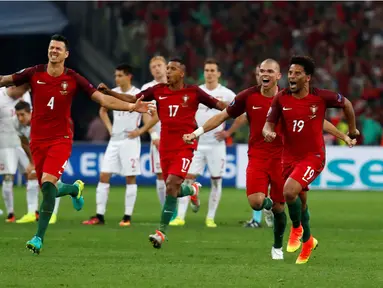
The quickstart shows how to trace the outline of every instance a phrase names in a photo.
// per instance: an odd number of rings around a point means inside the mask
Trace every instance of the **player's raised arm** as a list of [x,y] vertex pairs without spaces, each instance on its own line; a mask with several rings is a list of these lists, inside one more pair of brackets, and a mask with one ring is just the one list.
[[4,76],[0,76],[0,87],[9,86],[13,85],[13,80],[12,75],[6,75]]
[[131,95],[123,93],[119,93],[108,88],[104,83],[100,83],[97,89],[104,94],[114,97],[122,101],[130,103],[135,103],[137,99],[138,98],[134,95]]
[[346,98],[340,94],[332,91],[326,90],[319,90],[319,95],[325,100],[327,109],[328,108],[342,108],[343,110],[348,123],[349,130],[349,134],[350,138],[355,138],[360,135],[360,132],[357,130],[354,110],[351,102]]
[[112,135],[112,124],[108,114],[108,109],[104,107],[100,107],[99,114],[100,118],[104,124],[109,133],[109,135]]
[[262,135],[264,136],[266,142],[272,142],[275,138],[276,137],[275,126],[278,122],[281,115],[281,107],[279,101],[279,95],[281,94],[277,94],[274,98],[271,106],[268,112],[265,124],[262,131]]
[[342,132],[337,129],[332,123],[326,120],[324,120],[323,129],[326,132],[336,137],[337,138],[342,140],[351,148],[356,145],[357,142],[356,139],[352,139],[348,136]]

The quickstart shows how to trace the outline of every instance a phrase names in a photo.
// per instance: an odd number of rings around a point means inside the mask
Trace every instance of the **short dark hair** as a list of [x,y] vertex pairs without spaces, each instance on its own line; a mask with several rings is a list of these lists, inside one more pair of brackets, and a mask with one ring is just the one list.
[[25,110],[27,112],[31,112],[31,107],[29,103],[25,101],[20,101],[15,105],[15,109],[16,111]]
[[133,74],[132,67],[132,66],[126,63],[122,63],[118,65],[117,65],[115,69],[121,71],[123,71],[125,75],[131,75]]
[[185,64],[182,58],[178,56],[174,57],[173,57],[169,59],[169,62],[177,62],[181,64],[181,65],[185,65]]
[[302,66],[304,70],[307,75],[313,75],[315,71],[315,63],[313,59],[311,57],[307,56],[293,56],[290,61],[290,66],[294,64]]
[[52,40],[62,42],[66,45],[65,46],[66,50],[69,50],[69,43],[68,39],[64,36],[59,34],[56,34],[51,37],[51,42]]
[[204,65],[211,64],[215,64],[217,67],[217,71],[220,71],[220,66],[218,61],[214,58],[207,58],[204,63]]

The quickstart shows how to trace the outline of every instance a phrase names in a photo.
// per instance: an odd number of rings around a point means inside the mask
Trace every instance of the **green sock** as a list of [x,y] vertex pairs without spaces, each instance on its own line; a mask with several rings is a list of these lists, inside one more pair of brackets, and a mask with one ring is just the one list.
[[160,225],[159,230],[165,234],[170,221],[176,208],[177,204],[177,198],[170,195],[167,195],[166,198],[165,203],[163,207]]
[[294,228],[298,228],[301,224],[301,214],[302,214],[301,210],[302,202],[301,204],[301,200],[298,196],[296,200],[294,203],[288,204],[289,211],[289,215],[292,222],[292,224]]
[[65,195],[71,195],[72,197],[76,197],[78,194],[79,190],[78,186],[71,184],[66,184],[58,180],[57,185],[58,190],[57,197],[67,196]]
[[269,197],[265,197],[265,198],[262,205],[262,209],[270,210],[272,208],[272,204],[273,204],[271,199]]
[[302,219],[301,219],[303,230],[302,241],[305,242],[309,240],[311,235],[309,220],[310,220],[310,214],[308,210],[308,206],[306,204],[306,208],[303,212],[302,210]]
[[194,190],[192,186],[190,185],[185,184],[181,184],[180,194],[177,196],[179,197],[192,196],[194,194]]
[[57,189],[55,185],[53,183],[49,182],[44,182],[42,185],[42,189],[43,199],[42,203],[40,207],[40,212],[39,216],[38,227],[36,235],[42,239],[43,239],[50,220],[52,214],[54,209],[55,204],[55,200],[57,193]]
[[274,234],[274,248],[282,248],[283,242],[283,238],[286,226],[287,221],[286,220],[286,214],[284,211],[280,213],[274,213],[274,226],[273,230]]

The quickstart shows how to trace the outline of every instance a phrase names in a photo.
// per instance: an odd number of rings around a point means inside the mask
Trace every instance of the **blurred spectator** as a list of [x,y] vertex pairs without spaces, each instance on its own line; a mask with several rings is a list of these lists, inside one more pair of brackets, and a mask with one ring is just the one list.
[[88,130],[85,138],[91,142],[102,142],[106,141],[109,137],[109,134],[102,121],[99,116],[96,116],[90,123],[88,127]]

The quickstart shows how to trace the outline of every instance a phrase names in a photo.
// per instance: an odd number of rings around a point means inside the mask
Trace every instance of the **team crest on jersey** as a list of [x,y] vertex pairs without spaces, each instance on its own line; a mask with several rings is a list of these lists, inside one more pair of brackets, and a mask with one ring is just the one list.
[[316,105],[312,105],[311,104],[310,109],[312,113],[313,114],[308,117],[311,119],[312,119],[316,117],[316,113],[318,110],[318,106]]
[[61,89],[60,93],[63,95],[66,95],[68,92],[67,93],[68,83],[65,81],[64,80],[61,84],[62,91]]
[[188,105],[189,96],[187,95],[185,95],[182,97],[183,101],[182,106],[185,107],[189,106]]

